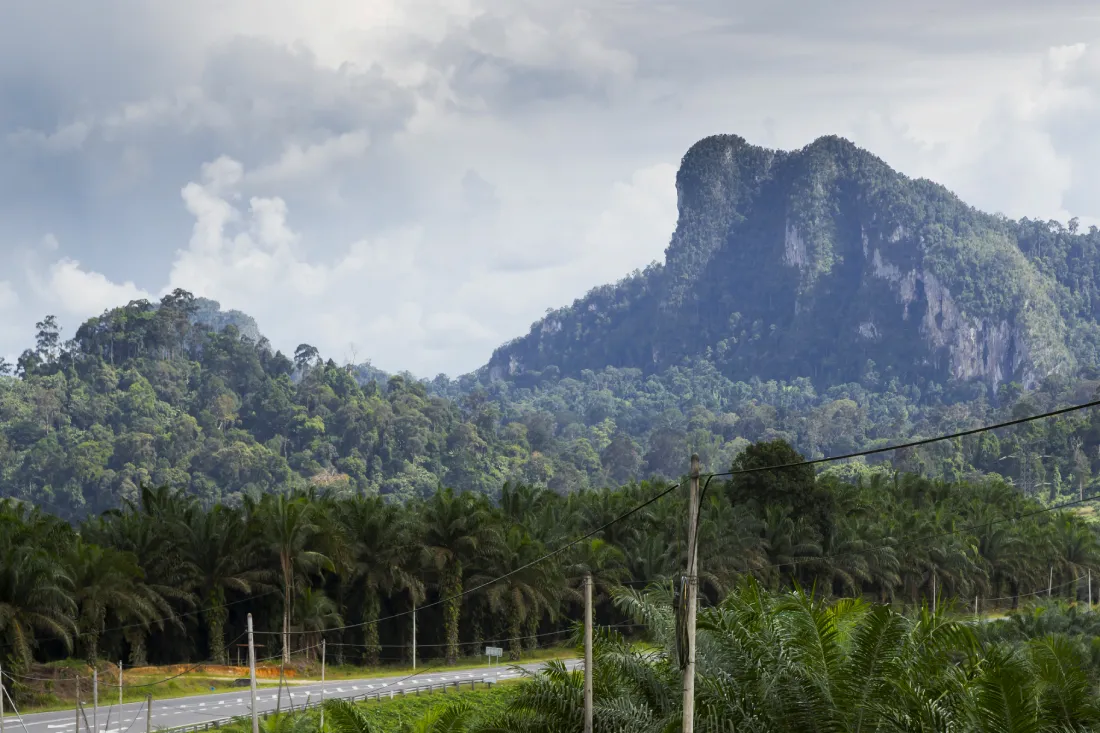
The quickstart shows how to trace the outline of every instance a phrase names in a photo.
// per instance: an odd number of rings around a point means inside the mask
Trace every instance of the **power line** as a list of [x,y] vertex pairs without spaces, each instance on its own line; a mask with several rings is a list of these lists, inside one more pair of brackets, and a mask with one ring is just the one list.
[[[1100,406],[1100,399],[1070,406],[1039,414],[990,425],[972,428],[954,433],[915,440],[904,443],[853,452],[836,456],[805,460],[772,466],[762,466],[718,473],[706,474],[707,479],[700,494],[700,507],[702,507],[711,479],[718,477],[729,477],[804,466],[810,466],[862,457],[927,445],[1014,426],[1074,412],[1094,407]],[[697,529],[702,516],[701,509],[696,519]]]
[[[1100,405],[1100,399],[1084,403],[1030,416],[944,435],[910,441],[899,444],[863,450],[841,455],[801,461],[773,466],[763,466],[718,473],[707,474],[707,481],[700,498],[701,502],[711,478],[728,477],[803,466],[810,466],[873,455],[955,439],[1079,411]],[[637,513],[680,487],[681,483],[676,483],[599,527],[519,567],[476,586],[437,600],[415,609],[420,611],[447,603],[472,594],[558,555]],[[410,610],[377,619],[308,632],[294,631],[286,633],[325,633],[368,626],[410,615],[414,612]],[[161,619],[167,621],[252,600],[277,592],[273,590],[247,599]],[[858,553],[849,552],[782,563],[774,563],[761,568],[794,565]],[[1029,516],[1093,500],[1100,497],[1095,496],[1023,515]],[[931,536],[935,538],[959,533],[963,529]],[[109,630],[116,630],[148,624],[133,624]],[[998,523],[994,521],[978,526],[986,526]],[[923,541],[930,538],[918,538],[912,541]],[[700,521],[702,514],[701,510],[696,521]],[[266,632],[273,635],[283,632]]]
[[[707,482],[716,477],[734,476],[804,466],[809,466],[873,455],[950,440],[1057,416],[1099,406],[1100,399],[1039,414],[938,436],[910,441],[904,443],[863,450],[841,455],[801,461],[773,466],[763,466],[736,470],[728,472],[707,474]],[[682,485],[677,483],[592,531],[542,556],[508,572],[474,587],[419,607],[417,611],[440,605],[476,592],[551,558],[580,543],[604,531],[613,525],[624,520],[667,495]],[[296,631],[287,633],[323,633],[367,626],[410,615],[413,611],[403,611],[383,618],[335,627],[317,632],[306,632]],[[700,521],[702,514],[701,510],[696,521]],[[812,558],[820,561],[824,557]],[[700,501],[705,493],[705,485]],[[273,634],[282,632],[267,632]]]
[[954,433],[919,439],[899,444],[863,450],[835,456],[806,460],[773,466],[763,466],[736,470],[727,472],[708,474],[709,478],[740,475],[804,466],[809,466],[867,456],[926,445],[938,442],[960,438],[1070,413],[1094,407],[1100,406],[1100,399],[1027,417],[1019,418],[1004,422],[965,430]]
[[[551,636],[573,633],[574,629],[568,628],[554,631],[498,639],[464,642],[458,642],[457,646],[479,646],[485,644],[509,643],[514,639],[523,640],[543,638]],[[366,648],[367,644],[357,643],[343,643],[327,642],[328,647]],[[379,644],[372,647],[383,649],[405,649],[411,645],[391,644]],[[418,642],[417,648],[440,648],[450,646],[446,643],[423,644]],[[602,625],[601,628],[636,627],[640,624],[628,623],[614,624]],[[278,635],[282,632],[274,631],[267,632],[253,632],[271,635]]]
[[1014,596],[1010,596],[980,599],[983,601],[988,602],[1007,600],[1012,600],[1050,593],[1054,589],[1060,589],[1077,583],[1086,576],[1077,576],[1071,580],[1029,593],[1018,594]]
[[[586,540],[604,531],[617,523],[626,519],[664,497],[681,486],[677,483],[659,492],[647,500],[609,521],[603,525],[521,566],[476,586],[437,600],[416,608],[416,612],[444,604],[453,600],[459,599],[479,591],[560,554]],[[326,633],[368,626],[410,615],[415,611],[410,610],[400,612],[381,618],[314,631],[288,631],[287,634]],[[283,636],[283,632],[258,632],[267,634]]]
[[[977,524],[963,526],[953,530],[908,539],[889,544],[882,544],[873,549],[884,549],[904,546],[912,544],[921,543],[974,530],[1023,519],[1100,499],[1100,493],[1091,496],[1062,503],[1036,510]],[[760,570],[805,564],[852,555],[858,555],[865,554],[866,550],[849,551],[816,556],[807,556],[803,558],[780,563],[771,563],[758,566],[751,570]]]
[[[146,628],[152,625],[158,625],[162,623],[202,614],[208,612],[250,602],[277,593],[281,593],[280,589],[272,589],[261,593],[252,595],[245,598],[230,602],[206,607],[157,619],[153,619],[146,622],[138,622],[130,624],[106,628],[99,631],[98,634],[138,627]],[[78,637],[88,636],[97,632],[85,632],[74,635]]]

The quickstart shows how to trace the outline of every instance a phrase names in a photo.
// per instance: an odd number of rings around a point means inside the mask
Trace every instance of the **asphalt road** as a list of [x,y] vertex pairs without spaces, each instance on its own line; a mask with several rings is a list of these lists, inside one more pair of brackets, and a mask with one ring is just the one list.
[[[153,701],[151,722],[153,731],[208,723],[219,719],[250,714],[250,690],[246,687],[237,691]],[[514,679],[520,674],[505,663],[494,667],[456,671],[429,669],[412,677],[408,675],[360,680],[327,681],[324,686],[325,699],[342,698],[393,690],[397,695],[402,690],[427,684]],[[5,733],[77,733],[75,710],[30,714],[20,718],[12,714],[8,705],[3,720]],[[146,733],[146,712],[142,702],[121,705],[100,704],[97,718],[96,733]],[[296,708],[308,702],[315,703],[320,699],[321,683],[290,685],[290,701]],[[260,687],[257,691],[257,708],[259,712],[274,712],[277,702],[276,689]],[[90,702],[85,702],[85,712],[90,725],[94,716]],[[284,687],[281,703],[283,711],[288,708],[288,693]],[[526,670],[538,670],[544,663],[519,665]],[[577,660],[567,660],[566,665],[572,669],[582,664]],[[82,718],[79,733],[87,731]]]

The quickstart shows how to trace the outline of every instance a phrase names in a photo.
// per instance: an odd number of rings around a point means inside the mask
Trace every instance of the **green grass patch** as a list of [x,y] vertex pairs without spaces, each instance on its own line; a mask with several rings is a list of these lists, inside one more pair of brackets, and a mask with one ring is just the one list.
[[497,717],[505,711],[511,699],[512,690],[509,682],[502,682],[490,688],[443,693],[423,694],[419,696],[396,696],[393,700],[385,699],[378,702],[364,702],[359,705],[371,723],[382,733],[396,733],[403,730],[405,724],[415,721],[436,706],[444,706],[465,700],[475,709],[470,722],[472,728]]
[[[236,687],[226,678],[210,678],[199,675],[186,675],[153,687],[140,687],[136,685],[159,681],[164,678],[135,679],[126,683],[135,686],[123,689],[123,703],[143,702],[148,694],[152,694],[155,708],[156,701],[196,695],[235,691],[247,691],[247,687]],[[33,699],[20,706],[20,713],[27,714],[74,709],[76,697],[71,693],[33,693]],[[116,686],[101,683],[99,693],[101,712],[118,703],[118,691]],[[81,691],[81,698],[90,716],[92,702],[92,691],[86,684]],[[277,687],[277,682],[266,681],[257,683],[258,689]]]
[[[490,688],[481,687],[475,690],[443,693],[439,692],[408,696],[396,695],[393,699],[383,698],[378,701],[358,702],[357,706],[361,710],[376,733],[403,733],[407,725],[415,722],[434,709],[463,702],[471,705],[472,713],[467,722],[469,728],[475,730],[482,725],[495,719],[506,710],[511,700],[512,687],[520,680],[510,680],[496,684]],[[319,720],[318,708],[313,708],[304,714],[306,719],[301,719],[302,713],[284,714],[280,716],[271,715],[260,720],[261,733],[275,733],[291,730],[286,724],[291,722],[288,716],[293,715],[294,721],[307,723],[300,730],[316,733]],[[222,733],[250,733],[251,727],[247,718],[239,718],[221,728]]]
[[[414,671],[411,666],[406,664],[372,668],[351,665],[331,666],[326,669],[326,680],[365,679],[405,675],[412,675]],[[495,668],[558,659],[568,659],[578,657],[578,651],[570,647],[558,647],[560,648],[542,649],[524,654],[519,662],[505,661],[493,664]],[[439,660],[433,660],[418,664],[416,674],[423,674],[428,672],[472,670],[490,668],[483,656],[480,660],[464,659],[453,665],[442,664]],[[320,667],[308,671],[308,678],[304,671],[291,684],[312,684],[320,681]]]

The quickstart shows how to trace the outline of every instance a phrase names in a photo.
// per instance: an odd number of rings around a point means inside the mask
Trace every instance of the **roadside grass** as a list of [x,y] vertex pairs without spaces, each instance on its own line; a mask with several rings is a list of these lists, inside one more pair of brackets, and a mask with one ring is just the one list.
[[[383,698],[377,701],[364,701],[356,703],[376,733],[401,733],[434,708],[462,703],[468,704],[475,709],[469,723],[473,729],[492,720],[505,711],[511,699],[511,690],[521,680],[509,680],[494,684],[491,688],[444,693],[440,692],[418,695],[397,695],[393,699]],[[261,723],[261,730],[266,731],[284,730],[285,719],[289,714],[277,717],[271,715]],[[250,724],[246,718],[241,718],[221,728],[224,733],[250,733]],[[318,721],[318,710],[314,708],[305,713],[315,726]],[[296,718],[303,713],[295,713]]]
[[[477,660],[470,658],[463,658],[453,665],[447,665],[438,660],[429,660],[419,664],[414,671],[410,664],[397,664],[374,668],[351,665],[330,666],[326,668],[326,680],[367,679],[402,675],[423,674],[430,670],[434,672],[447,671],[464,671],[490,668],[484,658]],[[521,664],[571,658],[578,656],[577,651],[571,647],[556,647],[536,650],[523,654],[519,662],[495,661],[492,668],[507,667],[517,663]],[[310,669],[308,677],[301,675],[292,680],[290,684],[314,684],[320,681],[320,669]]]
[[[219,676],[199,671],[174,675],[164,671],[153,674],[137,674],[124,672],[123,703],[143,702],[150,693],[154,702],[182,697],[232,692],[246,692],[248,688],[235,685],[235,676]],[[429,660],[418,665],[414,672],[410,664],[397,664],[371,668],[357,665],[335,665],[326,667],[325,680],[335,682],[346,680],[419,675],[452,671],[465,671],[490,668],[483,659],[465,658],[453,665],[448,665],[439,660]],[[28,714],[72,710],[76,704],[75,684],[70,677],[57,680],[34,680],[25,692],[25,701],[19,708],[21,714]],[[87,711],[92,704],[91,670],[84,661],[71,659],[52,663],[45,669],[60,670],[78,675],[82,678],[80,697]],[[520,664],[576,657],[577,651],[569,646],[534,650],[521,656]],[[117,678],[107,676],[101,668],[99,687],[100,712],[118,703]],[[303,665],[293,664],[295,677],[284,680],[288,686],[320,683],[320,664]],[[277,689],[279,680],[265,679],[257,682],[257,689]],[[511,666],[517,662],[495,661],[494,668]]]

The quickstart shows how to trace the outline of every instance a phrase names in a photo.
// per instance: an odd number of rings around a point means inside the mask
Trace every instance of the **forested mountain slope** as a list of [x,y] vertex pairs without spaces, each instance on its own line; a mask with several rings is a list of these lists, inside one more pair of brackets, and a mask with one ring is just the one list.
[[[180,487],[208,502],[284,487],[327,486],[404,498],[429,495],[439,484],[496,495],[506,481],[543,485],[561,493],[683,473],[693,450],[710,470],[722,470],[750,441],[783,439],[811,458],[956,430],[1090,399],[1100,383],[1100,233],[1054,222],[1012,221],[973,210],[937,184],[904,177],[870,154],[839,138],[824,138],[797,152],[765,151],[731,135],[703,139],[686,154],[677,181],[681,216],[663,263],[596,291],[535,323],[530,334],[498,349],[484,369],[457,379],[390,376],[367,365],[339,366],[304,343],[291,358],[272,350],[252,318],[179,290],[158,303],[134,302],[91,319],[64,343],[52,317],[40,323],[35,345],[20,358],[16,376],[0,376],[0,496],[21,497],[68,518],[116,506],[144,484]],[[1100,428],[1090,414],[1079,415],[889,458],[898,467],[956,480],[996,471],[1043,499],[1086,492],[1100,467]]]
[[858,381],[870,360],[909,383],[981,380],[993,387],[1011,380],[1030,388],[1050,374],[1072,374],[1078,361],[1096,364],[1100,233],[1078,233],[1076,223],[1013,222],[973,210],[937,183],[906,178],[869,153],[838,137],[825,137],[794,153],[757,148],[732,135],[702,139],[686,153],[677,177],[680,218],[663,263],[601,288],[535,323],[528,335],[498,349],[487,368],[493,378],[544,372],[571,376],[609,366],[638,368],[649,374],[705,356],[731,379],[808,377],[822,385]]
[[240,500],[242,494],[313,485],[403,496],[426,495],[443,483],[484,492],[499,491],[514,451],[476,400],[466,409],[444,398],[429,396],[424,386],[397,376],[380,386],[371,380],[361,386],[351,370],[321,359],[315,348],[302,344],[292,359],[239,333],[240,314],[219,314],[226,327],[219,332],[203,323],[204,304],[181,290],[156,303],[134,302],[86,322],[65,344],[52,317],[40,322],[36,348],[27,350],[19,360],[18,377],[0,376],[0,495],[24,499],[67,518],[104,510],[137,498],[141,484],[180,487],[208,502]]
[[[747,441],[781,436],[810,456],[833,455],[869,445],[944,432],[1091,398],[1100,361],[1100,231],[1081,232],[1076,222],[1013,221],[974,210],[938,184],[908,178],[840,137],[825,137],[794,153],[758,148],[733,135],[704,138],[686,153],[677,177],[679,220],[663,262],[599,289],[535,322],[529,334],[499,348],[484,369],[455,381],[432,383],[439,393],[455,396],[483,388],[507,418],[546,433],[548,424],[578,452],[577,435],[596,442],[603,470],[618,479],[651,472],[678,475],[689,450],[698,450],[708,466],[724,466]],[[920,459],[923,469],[952,475],[998,470],[1030,485],[1059,486],[1072,473],[1084,482],[1083,464],[1096,461],[1095,440],[1062,424],[1035,426],[1029,439],[1044,448],[1012,445],[1003,455],[988,457],[950,447]],[[1046,444],[1045,430],[1059,437]]]

